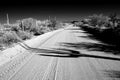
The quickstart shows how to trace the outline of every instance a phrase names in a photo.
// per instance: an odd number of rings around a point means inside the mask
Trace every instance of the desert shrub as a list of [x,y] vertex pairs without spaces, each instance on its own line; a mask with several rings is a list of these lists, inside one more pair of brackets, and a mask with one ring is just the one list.
[[22,30],[25,31],[30,31],[32,29],[36,27],[36,20],[32,18],[26,18],[28,19],[23,19],[20,24],[21,25],[19,25]]
[[5,45],[8,46],[12,44],[13,43],[15,43],[19,41],[16,33],[12,31],[7,31],[2,35],[4,36],[0,37],[0,43]]
[[11,25],[3,25],[0,30],[0,50],[4,48],[4,46],[7,47],[5,46],[10,46],[14,43],[16,43],[23,40],[30,39],[35,35],[35,36],[43,34],[50,31],[55,30],[61,27],[61,25],[58,25],[57,21],[55,20],[50,20],[40,21],[39,25],[36,25],[36,20],[32,18],[26,18],[28,19],[18,20],[17,24],[13,25],[15,24]]
[[41,30],[42,33],[45,33],[51,31],[49,27],[42,27]]
[[3,36],[4,32],[5,31],[0,31],[0,37]]
[[43,34],[41,28],[43,27],[37,26],[32,28],[31,28],[30,32],[34,34],[35,36]]
[[4,44],[4,42],[3,39],[4,41],[3,37],[0,37],[0,45]]
[[57,26],[57,21],[54,19],[50,19],[52,20],[49,20],[47,27],[48,27],[52,30],[54,30]]
[[98,15],[89,16],[90,21],[89,22],[90,25],[94,27],[98,27],[99,28],[107,24],[109,19],[108,18],[107,16],[103,16],[102,14]]
[[56,25],[55,30],[59,29],[64,27],[62,23],[61,22],[57,22]]
[[36,25],[36,20],[32,18],[26,18],[28,19],[24,19],[20,22],[19,20],[19,25],[22,31],[27,31],[27,32],[35,35],[39,35],[43,34],[41,31],[41,27],[42,23],[40,23],[38,27],[38,25]]
[[20,30],[17,34],[19,38],[23,40],[30,39],[33,35],[30,33],[29,32]]
[[36,33],[33,35],[38,35],[43,34],[50,31],[54,30],[52,26],[51,27],[52,22],[51,24],[50,20],[44,20],[46,21],[42,21],[36,24],[38,25],[34,28],[32,29],[34,29],[34,33]]
[[11,26],[11,31],[13,31],[18,32],[20,29],[20,27],[18,26]]
[[82,26],[82,30],[83,29],[88,32],[88,33],[93,34],[94,37],[106,43],[116,45],[120,45],[120,28],[119,23],[116,27],[115,24],[115,22],[116,24],[118,19],[117,16],[115,14],[113,15],[109,16],[111,17],[100,15],[95,15],[88,17],[92,20],[89,21],[89,24],[93,27],[87,26]]
[[5,49],[3,48],[4,46],[3,39],[4,38],[0,37],[0,50],[1,50]]
[[[115,49],[114,52],[117,52],[115,51],[120,52],[120,48],[119,50],[120,44],[120,28],[119,23],[117,23],[117,20],[120,20],[114,15],[109,19],[104,21],[105,20],[100,19],[100,21],[102,21],[104,22],[100,22],[99,23],[99,19],[94,17],[93,20],[92,24],[93,22],[92,28],[90,25],[86,26],[82,25],[81,28],[82,29],[87,33],[91,35],[88,37],[101,41],[103,43],[107,44],[111,46],[112,46],[113,49]],[[105,27],[104,28],[102,27],[101,26],[101,25]],[[117,24],[117,26],[115,25]],[[114,53],[116,54],[118,53]]]
[[113,13],[109,15],[110,20],[108,21],[110,21],[112,26],[110,27],[115,28],[116,26],[116,24],[114,23],[116,23],[118,19],[117,18],[117,14],[115,13]]

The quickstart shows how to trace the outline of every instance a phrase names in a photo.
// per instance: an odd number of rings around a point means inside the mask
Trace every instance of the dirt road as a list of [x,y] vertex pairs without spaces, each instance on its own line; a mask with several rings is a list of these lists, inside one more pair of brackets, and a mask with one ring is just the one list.
[[[89,44],[90,43],[100,44],[100,42],[98,41],[93,40],[89,38],[85,38],[85,36],[89,36],[86,33],[78,28],[69,27],[64,29],[63,29],[43,35],[42,41],[41,38],[36,38],[35,40],[26,42],[26,44],[32,47],[33,48],[30,48],[21,43],[22,44],[18,45],[25,49],[22,54],[19,55],[2,65],[0,67],[0,80],[120,80],[120,61],[119,56],[117,56],[101,51],[90,50],[85,44],[83,46],[83,43]],[[111,58],[106,58],[109,57]]]

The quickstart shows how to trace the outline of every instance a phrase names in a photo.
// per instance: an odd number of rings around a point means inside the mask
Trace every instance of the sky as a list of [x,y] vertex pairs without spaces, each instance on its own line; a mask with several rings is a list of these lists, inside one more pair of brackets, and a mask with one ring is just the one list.
[[33,2],[29,3],[21,3],[17,2],[13,4],[9,4],[5,5],[7,4],[0,5],[0,23],[6,23],[6,14],[8,13],[10,21],[10,23],[15,23],[16,20],[18,20],[26,18],[31,18],[29,17],[34,18],[40,20],[44,20],[49,18],[49,17],[51,18],[55,18],[56,16],[56,19],[60,21],[69,20],[79,20],[81,18],[86,17],[90,15],[96,14],[100,14],[103,13],[104,15],[108,15],[115,12],[119,15],[120,13],[120,8],[119,4],[114,3],[112,4],[113,3],[108,4],[104,3],[105,4],[101,3],[97,4],[96,2],[96,4],[86,3],[80,3],[76,2],[72,3],[73,2],[69,3],[64,3],[64,4],[57,2],[59,3],[48,3],[50,2],[42,4],[42,2],[38,4],[36,1],[36,4],[32,3]]

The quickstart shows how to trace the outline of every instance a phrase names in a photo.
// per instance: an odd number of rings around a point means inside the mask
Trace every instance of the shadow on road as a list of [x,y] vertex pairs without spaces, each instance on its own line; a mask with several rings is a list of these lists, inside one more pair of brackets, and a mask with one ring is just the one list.
[[99,40],[95,38],[92,34],[87,34],[89,33],[83,32],[87,35],[85,36],[80,36],[78,37],[89,39],[94,40],[98,40],[99,42]]
[[112,80],[117,80],[115,79],[120,80],[120,71],[114,70],[104,70],[104,75],[108,77],[114,79]]
[[[112,47],[114,52],[118,51],[116,52],[120,53],[120,48],[119,50],[120,46],[120,37],[119,39],[120,35],[119,37],[118,32],[112,29],[106,29],[102,31],[99,31],[99,29],[90,28],[87,26],[85,27],[81,27],[82,30],[86,32],[87,36],[81,36],[79,37],[87,38],[100,41],[101,42],[109,45],[115,45],[113,46]],[[111,47],[112,46],[110,46],[110,47]]]
[[48,49],[42,49],[29,47],[29,46],[23,43],[23,44],[20,43],[18,44],[27,50],[33,53],[36,53],[37,55],[46,56],[57,57],[70,58],[84,57],[95,58],[103,59],[114,60],[120,61],[120,58],[116,58],[112,57],[102,56],[94,55],[84,54],[78,51],[70,49],[65,49],[61,48],[57,49],[56,48]]
[[[84,38],[93,40],[98,41],[101,43],[102,43],[104,44],[90,43],[77,43],[71,44],[67,43],[67,47],[68,45],[76,48],[82,48],[92,51],[101,51],[109,53],[118,54],[120,53],[120,40],[119,36],[115,35],[117,34],[112,34],[114,33],[110,30],[105,31],[102,33],[101,33],[97,30],[90,28],[89,29],[86,25],[86,27],[84,27],[73,29],[72,33],[76,33],[81,34],[79,33],[83,33],[87,34],[84,36],[80,36],[77,38]],[[82,29],[83,32],[81,32]]]
[[116,47],[112,45],[103,44],[99,43],[86,42],[83,42],[79,43],[61,43],[62,46],[75,48],[78,49],[85,49],[91,51],[97,51],[106,52],[116,54],[120,53],[119,52],[119,48]]
[[79,27],[75,27],[73,28],[72,26],[71,28],[67,28],[67,30],[80,30],[80,28]]

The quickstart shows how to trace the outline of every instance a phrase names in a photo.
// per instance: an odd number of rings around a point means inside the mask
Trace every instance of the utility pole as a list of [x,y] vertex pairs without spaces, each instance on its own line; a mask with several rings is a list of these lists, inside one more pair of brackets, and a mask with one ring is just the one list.
[[7,25],[9,25],[9,17],[7,13]]

